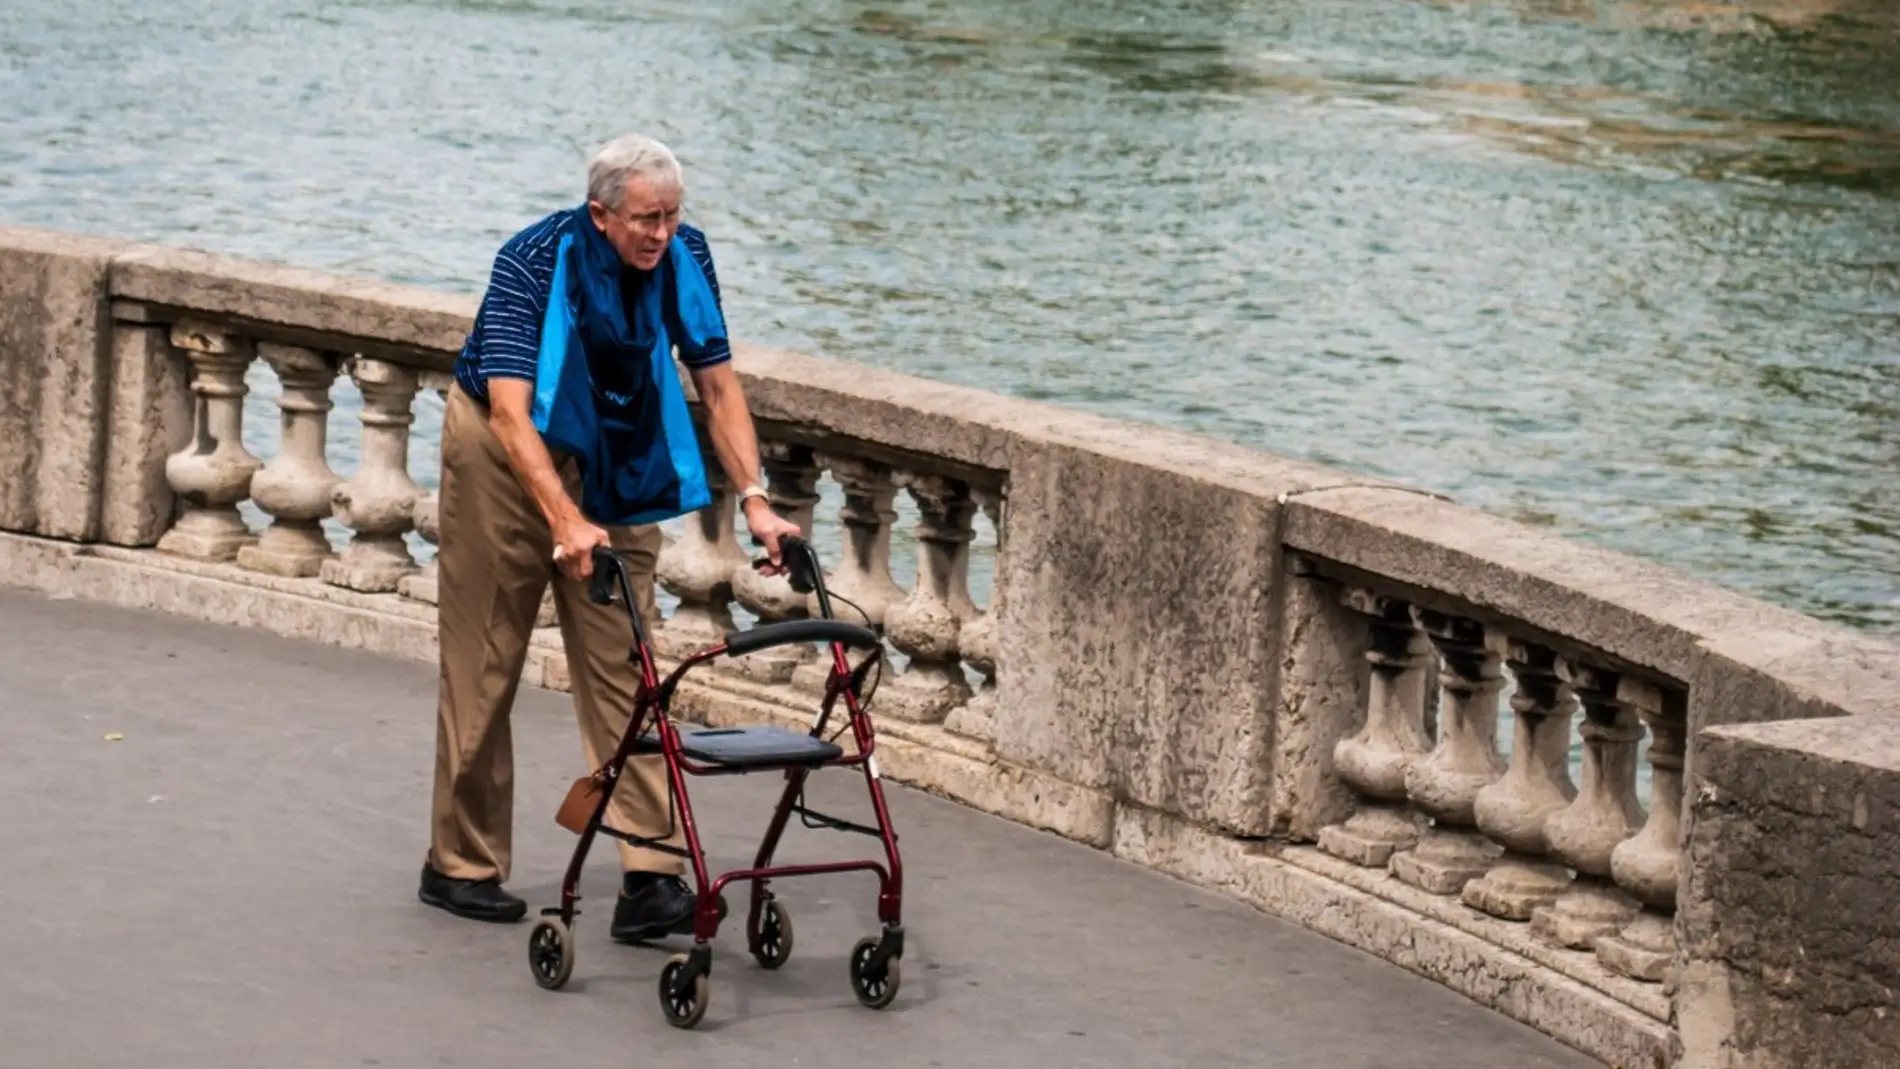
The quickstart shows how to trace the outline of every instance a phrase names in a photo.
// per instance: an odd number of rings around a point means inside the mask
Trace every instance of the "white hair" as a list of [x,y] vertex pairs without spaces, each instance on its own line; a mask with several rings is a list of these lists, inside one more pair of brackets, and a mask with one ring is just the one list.
[[644,177],[660,192],[680,192],[684,185],[680,166],[672,151],[659,141],[637,134],[626,134],[599,148],[588,164],[588,197],[610,209],[618,209],[624,197],[628,183],[636,177]]

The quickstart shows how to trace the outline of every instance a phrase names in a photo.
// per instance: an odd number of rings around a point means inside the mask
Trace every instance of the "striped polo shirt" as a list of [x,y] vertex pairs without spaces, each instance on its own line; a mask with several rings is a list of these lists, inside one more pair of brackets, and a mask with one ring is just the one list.
[[[454,376],[464,392],[485,403],[488,398],[486,379],[499,377],[533,380],[536,376],[542,324],[552,286],[562,225],[572,212],[583,208],[558,211],[527,227],[505,243],[496,255],[489,284],[469,335],[454,367]],[[706,276],[716,304],[720,302],[719,286],[705,235],[693,225],[681,223],[677,234]],[[728,341],[716,339],[699,360],[687,361],[687,366],[696,369],[717,365],[731,359]]]

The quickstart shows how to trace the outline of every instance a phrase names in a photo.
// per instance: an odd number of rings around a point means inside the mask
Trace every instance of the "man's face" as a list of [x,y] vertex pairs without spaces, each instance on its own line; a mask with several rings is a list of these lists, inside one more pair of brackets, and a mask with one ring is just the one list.
[[610,210],[597,201],[589,201],[590,214],[595,224],[605,235],[624,263],[641,270],[652,270],[663,256],[679,225],[682,195],[677,189],[661,193],[643,176],[636,176],[627,183],[622,201],[618,208]]

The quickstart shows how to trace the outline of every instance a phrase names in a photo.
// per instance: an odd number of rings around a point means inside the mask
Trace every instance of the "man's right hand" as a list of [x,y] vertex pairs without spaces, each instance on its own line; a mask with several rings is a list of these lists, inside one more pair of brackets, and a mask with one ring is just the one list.
[[576,518],[563,524],[553,532],[555,544],[554,559],[562,574],[575,581],[584,581],[592,575],[593,549],[610,545],[608,533],[602,528],[580,518]]

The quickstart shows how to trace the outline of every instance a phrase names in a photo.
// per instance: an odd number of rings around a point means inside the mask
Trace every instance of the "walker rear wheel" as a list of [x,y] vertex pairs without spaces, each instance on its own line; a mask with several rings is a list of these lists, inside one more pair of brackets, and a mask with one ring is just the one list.
[[778,969],[789,959],[794,942],[793,929],[788,913],[775,898],[767,901],[760,921],[754,945],[753,955],[761,967],[770,970]]
[[682,973],[692,967],[689,954],[679,953],[669,958],[661,972],[658,988],[660,1002],[668,1023],[678,1028],[691,1029],[703,1020],[709,1001],[709,978],[706,972],[698,972],[675,993],[674,988]]
[[849,972],[853,992],[861,1003],[869,1008],[880,1009],[887,1007],[896,997],[901,981],[900,959],[893,954],[880,966],[872,967],[870,963],[881,942],[878,937],[865,937],[855,945],[849,960]]
[[564,986],[571,975],[575,960],[574,947],[569,927],[557,916],[546,916],[537,921],[530,934],[528,953],[528,961],[537,985],[548,990],[556,990]]

